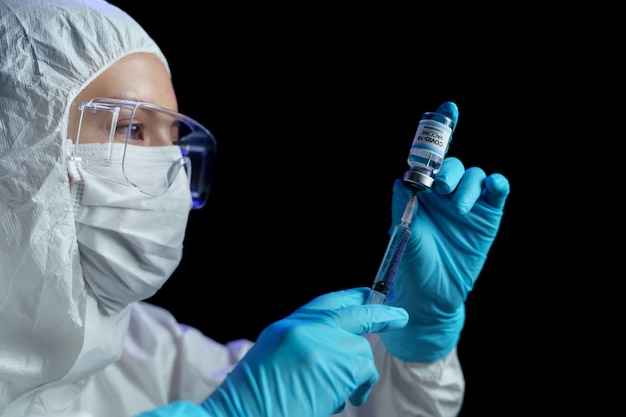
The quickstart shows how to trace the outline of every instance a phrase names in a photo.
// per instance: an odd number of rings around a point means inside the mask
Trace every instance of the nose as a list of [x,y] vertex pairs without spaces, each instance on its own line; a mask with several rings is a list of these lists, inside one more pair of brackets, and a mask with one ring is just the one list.
[[157,135],[151,136],[149,146],[166,146],[173,145],[174,143],[171,137],[168,132],[159,131]]

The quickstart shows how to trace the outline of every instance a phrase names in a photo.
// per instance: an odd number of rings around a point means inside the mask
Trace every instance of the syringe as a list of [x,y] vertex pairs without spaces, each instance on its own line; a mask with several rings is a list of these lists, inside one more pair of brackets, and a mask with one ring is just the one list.
[[380,304],[384,303],[391,288],[396,273],[408,241],[410,233],[410,225],[415,207],[417,196],[415,192],[408,202],[402,216],[401,221],[394,229],[373,284],[368,298],[365,304]]
[[434,176],[440,170],[451,139],[451,135],[458,119],[458,108],[454,102],[446,102],[439,106],[437,112],[428,112],[424,113],[419,123],[407,160],[410,169],[403,176],[404,183],[415,191],[405,208],[400,223],[394,228],[384,256],[365,304],[381,304],[385,302],[409,239],[410,228],[418,192],[430,192],[434,182]]

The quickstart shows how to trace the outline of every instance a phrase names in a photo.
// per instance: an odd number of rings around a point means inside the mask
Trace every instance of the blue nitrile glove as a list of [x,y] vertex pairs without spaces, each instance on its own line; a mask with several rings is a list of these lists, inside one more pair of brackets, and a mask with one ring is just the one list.
[[356,288],[322,295],[297,310],[289,316],[272,324],[262,331],[255,344],[216,390],[200,405],[185,401],[179,401],[141,414],[136,417],[248,417],[252,416],[291,417],[324,417],[345,410],[348,399],[354,406],[363,404],[378,376],[369,342],[360,335],[399,329],[408,323],[408,313],[403,309],[384,305],[364,304],[370,288]]
[[284,319],[272,324],[262,331],[256,343],[213,394],[204,401],[202,405],[212,416],[326,417],[346,408],[348,399],[354,406],[363,404],[378,376],[369,342],[361,334],[399,329],[407,324],[408,316],[405,310],[382,305],[364,305],[369,288],[357,288],[319,296]]
[[[409,323],[404,329],[380,334],[381,338],[389,352],[401,359],[413,362],[434,362],[447,356],[457,344],[465,319],[464,303],[480,272],[499,228],[505,202],[510,190],[508,179],[499,173],[487,176],[481,168],[473,167],[466,170],[459,159],[450,157],[445,159],[441,169],[435,176],[435,181],[431,192],[420,191],[411,225],[411,234],[387,299],[386,304],[405,308],[409,313]],[[399,223],[407,203],[414,191],[400,179],[394,183],[392,203],[392,228]],[[445,113],[450,103],[445,103],[436,111]]]

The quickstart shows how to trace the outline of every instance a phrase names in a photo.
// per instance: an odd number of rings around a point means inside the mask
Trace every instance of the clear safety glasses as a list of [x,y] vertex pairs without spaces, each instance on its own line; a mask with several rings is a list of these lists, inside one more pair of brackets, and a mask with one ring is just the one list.
[[[74,102],[71,107],[69,120],[68,137],[72,142],[67,158],[79,164],[86,170],[116,182],[133,187],[150,196],[159,196],[166,192],[180,172],[185,172],[191,192],[194,209],[204,207],[209,194],[216,151],[216,141],[211,132],[194,120],[181,114],[153,104],[105,98],[95,98],[88,102]],[[176,147],[172,153],[172,144]]]

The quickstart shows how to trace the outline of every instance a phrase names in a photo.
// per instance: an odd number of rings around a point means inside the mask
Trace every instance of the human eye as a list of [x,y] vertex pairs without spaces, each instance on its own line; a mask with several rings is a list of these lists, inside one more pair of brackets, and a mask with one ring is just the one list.
[[129,141],[144,141],[144,125],[141,123],[126,123],[118,121],[115,133],[116,141],[125,141],[128,136]]

